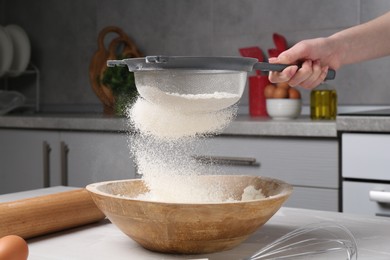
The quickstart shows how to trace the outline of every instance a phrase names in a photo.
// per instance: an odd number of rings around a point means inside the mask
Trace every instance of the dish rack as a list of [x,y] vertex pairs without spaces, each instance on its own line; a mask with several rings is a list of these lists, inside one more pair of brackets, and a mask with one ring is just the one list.
[[31,63],[30,63],[25,71],[21,73],[18,77],[14,77],[8,76],[13,73],[11,72],[13,71],[8,71],[2,78],[3,82],[2,87],[1,89],[6,91],[9,90],[9,81],[13,79],[13,78],[17,78],[22,77],[28,75],[35,75],[35,86],[34,97],[28,97],[26,98],[26,102],[22,107],[28,108],[32,108],[35,112],[39,112],[40,110],[40,72],[37,66]]

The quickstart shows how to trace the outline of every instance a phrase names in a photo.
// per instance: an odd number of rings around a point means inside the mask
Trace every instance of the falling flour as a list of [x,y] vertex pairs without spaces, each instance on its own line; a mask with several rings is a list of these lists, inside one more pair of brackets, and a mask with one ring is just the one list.
[[226,127],[235,116],[236,108],[230,108],[219,111],[207,113],[183,113],[179,106],[175,109],[171,109],[164,106],[154,104],[139,97],[138,99],[130,110],[129,115],[133,127],[139,131],[144,135],[149,135],[169,141],[202,135],[213,134],[220,132]]
[[[150,192],[139,195],[138,199],[166,202],[195,203],[234,201],[228,191],[224,190],[221,185],[206,185],[198,176],[218,174],[218,167],[208,164],[201,163],[193,157],[204,142],[205,137],[219,133],[234,119],[237,112],[237,106],[235,105],[221,110],[204,112],[190,112],[184,108],[187,104],[194,104],[198,101],[217,102],[226,102],[225,98],[232,98],[229,93],[215,92],[214,94],[188,95],[180,95],[171,92],[168,96],[169,101],[173,96],[189,102],[177,102],[169,106],[163,105],[167,100],[157,104],[152,103],[139,96],[136,101],[127,111],[130,125],[137,131],[131,135],[130,146],[138,171]],[[261,190],[257,190],[252,186],[244,190],[242,200],[250,200],[262,197]]]

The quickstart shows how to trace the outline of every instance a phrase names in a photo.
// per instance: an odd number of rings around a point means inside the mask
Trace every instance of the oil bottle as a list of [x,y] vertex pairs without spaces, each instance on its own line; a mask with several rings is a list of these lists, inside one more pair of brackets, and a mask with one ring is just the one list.
[[335,120],[337,113],[337,93],[335,89],[329,84],[323,83],[311,91],[310,99],[310,103],[311,119],[316,120]]

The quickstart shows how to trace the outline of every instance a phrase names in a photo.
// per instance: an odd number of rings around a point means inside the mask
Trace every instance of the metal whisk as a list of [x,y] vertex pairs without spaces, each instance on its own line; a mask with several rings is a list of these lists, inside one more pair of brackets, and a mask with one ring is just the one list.
[[331,222],[321,222],[307,225],[290,232],[263,248],[244,260],[282,259],[312,259],[315,254],[317,259],[321,259],[322,255],[326,259],[338,259],[357,260],[357,247],[355,239],[352,233],[345,227],[339,224]]

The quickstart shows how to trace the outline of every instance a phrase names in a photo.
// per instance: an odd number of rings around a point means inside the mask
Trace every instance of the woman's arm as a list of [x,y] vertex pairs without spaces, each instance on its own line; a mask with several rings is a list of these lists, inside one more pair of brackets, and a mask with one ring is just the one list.
[[301,86],[305,88],[312,88],[320,84],[325,78],[328,68],[337,69],[344,65],[377,58],[384,56],[390,55],[390,11],[384,15],[377,18],[366,23],[352,27],[325,38],[319,38],[301,41],[286,51],[282,53],[276,58],[271,58],[269,63],[279,63],[288,64],[303,63],[300,69],[296,66],[292,66],[279,73],[270,73],[270,81],[275,82],[282,82],[287,81],[292,86]]

